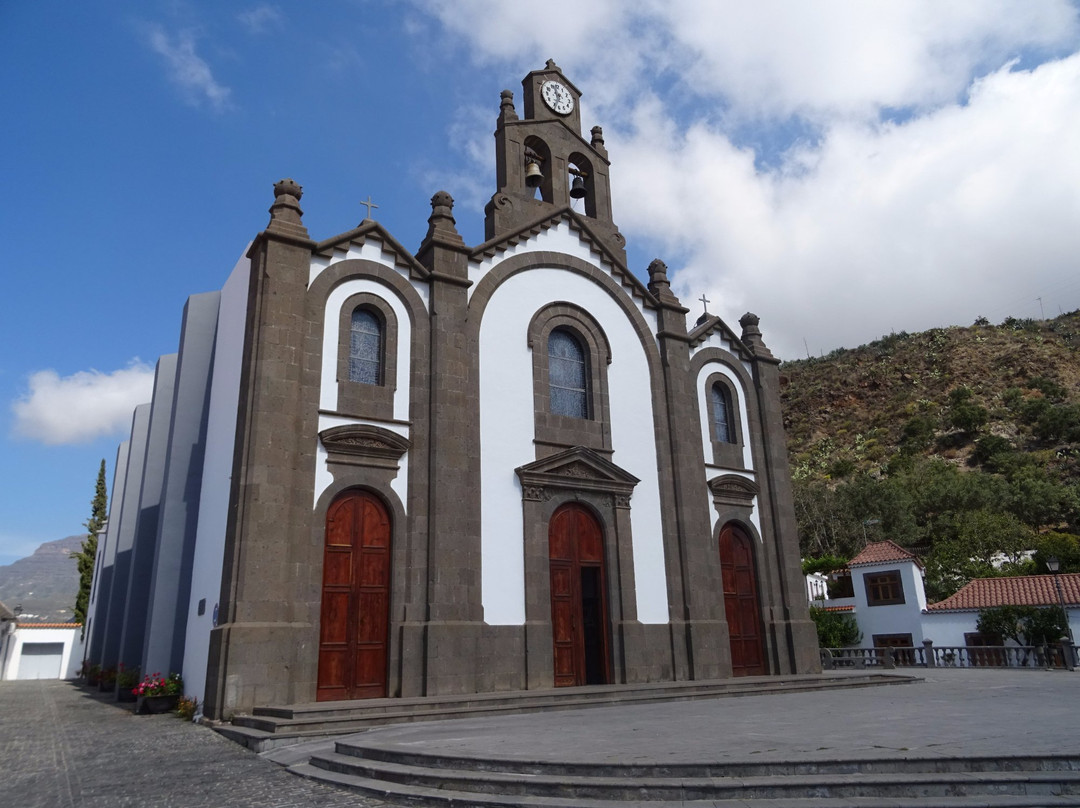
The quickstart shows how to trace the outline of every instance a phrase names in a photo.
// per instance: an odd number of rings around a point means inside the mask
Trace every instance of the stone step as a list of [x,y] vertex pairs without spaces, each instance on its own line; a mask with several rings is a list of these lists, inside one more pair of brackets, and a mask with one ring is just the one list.
[[362,736],[354,740],[336,741],[333,751],[338,755],[434,770],[443,769],[511,773],[516,775],[710,778],[723,777],[798,776],[826,774],[856,774],[1024,772],[1080,772],[1080,756],[1067,754],[1054,755],[970,756],[948,758],[919,756],[788,761],[750,762],[746,761],[670,764],[577,763],[553,761],[528,761],[467,757],[405,751],[366,743]]
[[894,797],[974,796],[982,794],[1045,795],[1080,794],[1080,771],[1023,771],[937,772],[933,771],[829,773],[787,775],[767,774],[740,777],[614,776],[601,771],[588,775],[546,774],[429,767],[366,759],[330,752],[312,756],[309,765],[339,774],[401,786],[418,787],[461,793],[494,795],[517,798],[524,796],[564,799],[582,798],[615,802],[633,799],[653,801],[752,800],[814,796],[838,798],[873,796]]
[[897,674],[866,673],[837,676],[757,677],[735,680],[581,687],[552,690],[398,699],[380,699],[259,707],[250,715],[233,716],[231,731],[226,724],[216,728],[224,735],[257,751],[263,751],[282,744],[272,742],[273,737],[288,738],[294,743],[314,737],[355,733],[374,726],[408,722],[478,717],[605,706],[796,692],[841,687],[847,688],[902,684],[919,681],[910,676]]
[[1052,808],[1056,806],[1080,806],[1080,796],[1049,791],[1042,793],[960,792],[954,791],[939,794],[893,795],[867,784],[868,794],[813,793],[804,785],[799,796],[728,797],[709,796],[704,798],[650,799],[628,787],[623,792],[624,796],[615,800],[580,796],[539,796],[531,794],[499,794],[456,791],[411,783],[397,783],[329,770],[305,763],[290,768],[294,773],[390,802],[412,805],[488,808],[511,808],[518,805],[539,808],[641,808],[751,808],[756,802],[766,808],[855,808],[859,806],[886,808],[955,808],[980,806],[984,808]]

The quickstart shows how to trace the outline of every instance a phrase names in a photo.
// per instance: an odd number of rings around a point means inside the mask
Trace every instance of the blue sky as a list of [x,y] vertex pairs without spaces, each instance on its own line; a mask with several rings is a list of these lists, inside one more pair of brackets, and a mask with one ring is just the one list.
[[39,543],[81,531],[100,458],[108,461],[108,479],[133,406],[148,397],[153,362],[176,349],[185,296],[219,288],[247,243],[267,222],[273,182],[288,175],[304,186],[305,224],[318,240],[356,226],[370,194],[378,217],[406,246],[416,247],[425,232],[431,194],[443,188],[456,197],[458,226],[469,244],[483,240],[482,207],[494,190],[493,130],[502,88],[514,89],[520,107],[520,80],[553,57],[583,93],[583,125],[602,124],[611,158],[615,219],[628,239],[631,268],[640,274],[654,256],[664,258],[684,303],[707,294],[711,309],[734,322],[747,309],[760,314],[766,342],[786,359],[864,343],[889,332],[1070,311],[1080,307],[1080,148],[1080,16],[1076,2],[1058,1],[731,3],[696,0],[550,0],[542,5],[480,0],[366,0],[296,3],[101,0],[96,3],[0,3],[0,140],[7,211],[0,219],[0,276],[6,281],[0,336],[9,348],[0,357],[0,565],[29,554]]

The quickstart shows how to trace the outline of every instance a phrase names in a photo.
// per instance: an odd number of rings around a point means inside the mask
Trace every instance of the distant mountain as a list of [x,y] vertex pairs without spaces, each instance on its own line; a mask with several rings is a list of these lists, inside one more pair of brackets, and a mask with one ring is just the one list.
[[18,606],[22,607],[20,620],[26,622],[67,622],[73,620],[73,609],[79,585],[79,576],[75,561],[70,558],[71,553],[78,551],[85,536],[80,534],[44,543],[30,556],[0,567],[0,600],[13,610]]

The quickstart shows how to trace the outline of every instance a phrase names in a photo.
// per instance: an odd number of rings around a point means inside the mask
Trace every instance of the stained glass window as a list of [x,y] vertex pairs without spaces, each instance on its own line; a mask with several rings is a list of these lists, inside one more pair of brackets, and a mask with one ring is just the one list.
[[550,409],[553,414],[588,419],[587,368],[584,351],[579,341],[566,330],[556,329],[550,333],[548,346],[549,368]]
[[734,443],[731,413],[731,396],[724,384],[717,382],[712,385],[711,391],[714,440],[724,443]]
[[383,344],[383,323],[376,313],[369,309],[360,307],[354,310],[351,319],[349,367],[349,381],[377,385],[382,384]]

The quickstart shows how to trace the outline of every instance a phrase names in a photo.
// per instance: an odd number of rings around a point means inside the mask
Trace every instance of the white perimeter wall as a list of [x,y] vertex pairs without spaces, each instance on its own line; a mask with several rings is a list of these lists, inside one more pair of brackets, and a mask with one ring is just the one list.
[[[220,594],[223,559],[237,421],[237,412],[245,326],[250,263],[245,255],[235,266],[221,293],[213,365],[211,394],[196,543],[194,553],[183,672],[185,694],[202,702],[204,698],[210,635]],[[205,599],[204,614],[198,615],[199,601]]]
[[[973,633],[977,631],[978,611],[973,611],[956,612],[927,612],[922,615],[922,627],[924,638],[932,640],[935,646],[965,646],[964,633]],[[1080,608],[1069,608],[1066,612],[1075,637],[1080,633]]]
[[[587,309],[603,327],[612,348],[612,363],[607,367],[614,463],[642,480],[634,490],[631,509],[638,618],[642,623],[667,623],[668,617],[665,566],[662,543],[659,486],[649,368],[643,347],[625,313],[605,290],[584,276],[558,269],[532,269],[512,276],[497,288],[486,306],[480,331],[480,395],[482,551],[482,593],[485,621],[490,624],[523,624],[525,615],[522,491],[514,469],[535,459],[533,411],[534,407],[533,362],[527,343],[527,328],[535,312],[552,302],[568,301]],[[548,239],[542,249],[554,248]]]

